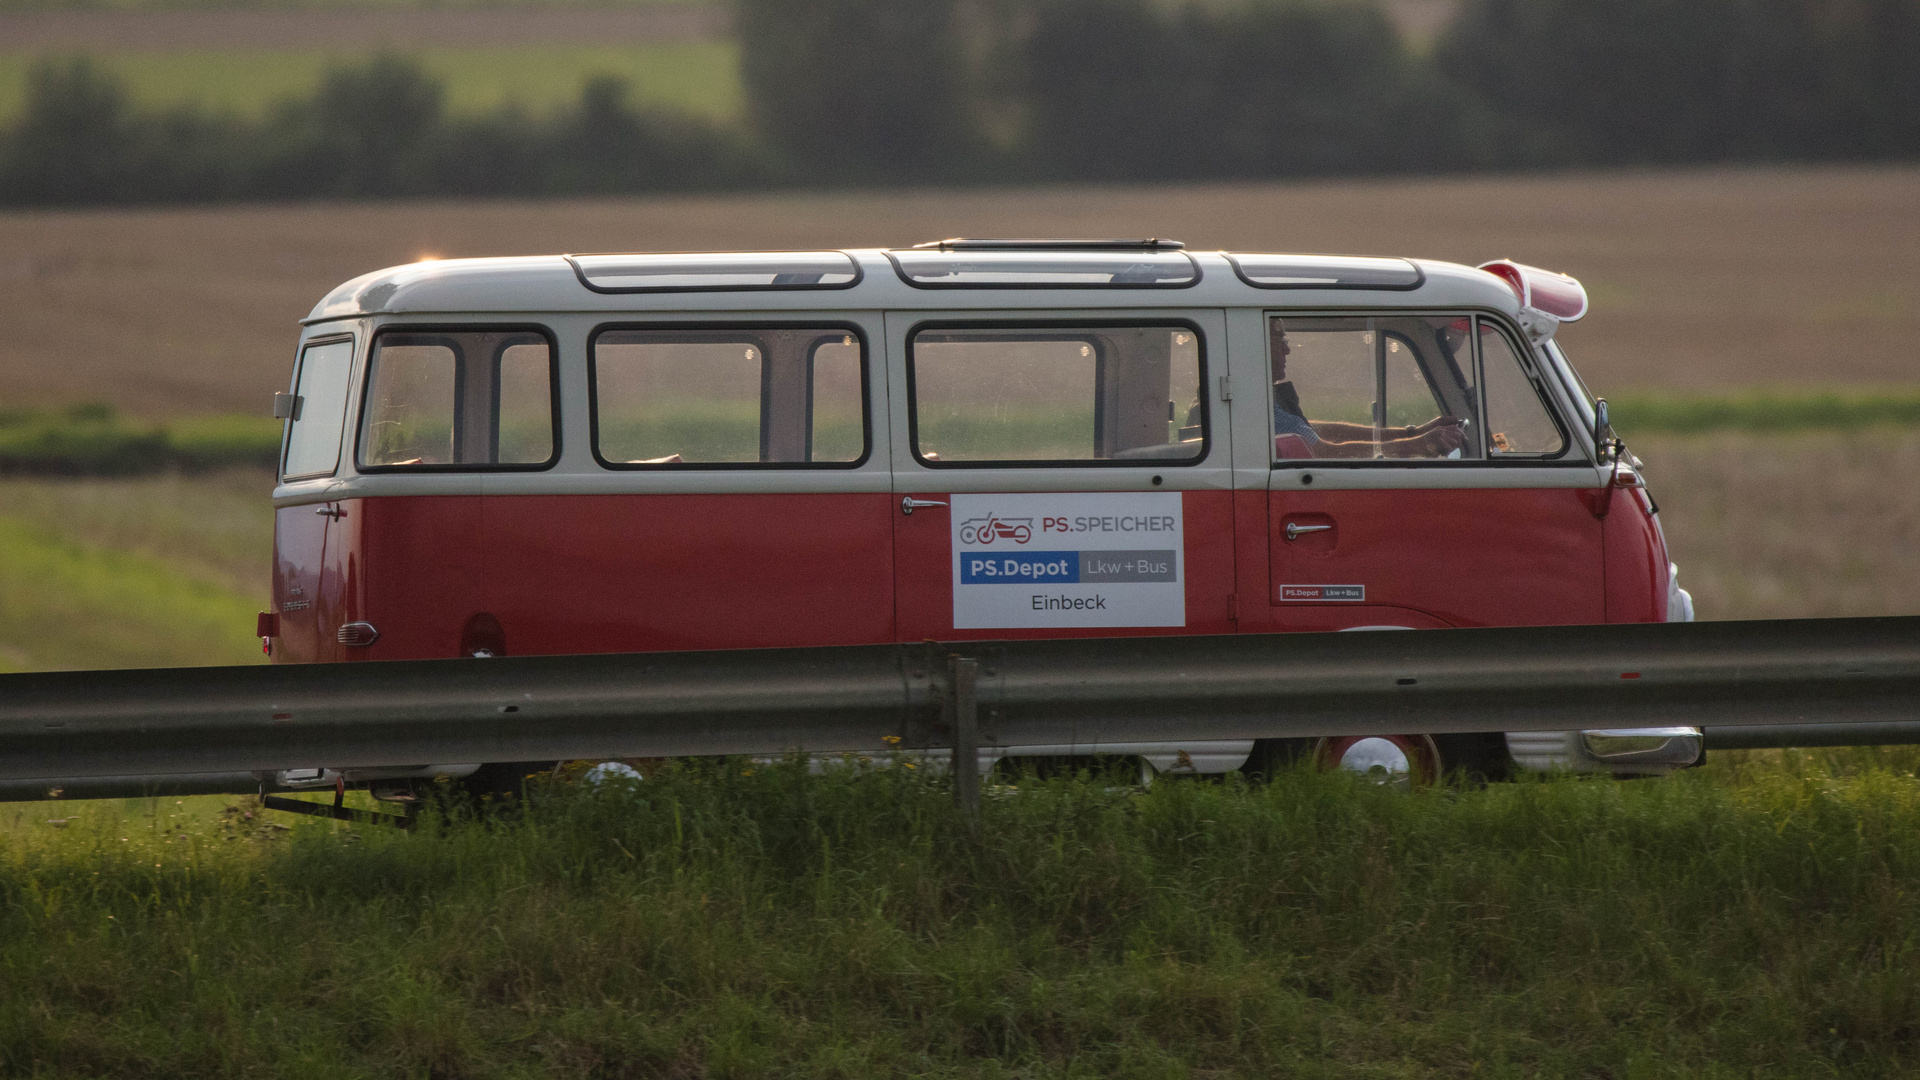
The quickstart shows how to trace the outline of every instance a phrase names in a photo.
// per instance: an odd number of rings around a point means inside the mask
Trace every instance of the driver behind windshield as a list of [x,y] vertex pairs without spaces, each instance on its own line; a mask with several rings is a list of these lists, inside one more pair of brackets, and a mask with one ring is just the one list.
[[1280,318],[1270,319],[1270,351],[1273,379],[1274,434],[1295,435],[1305,440],[1316,458],[1371,458],[1376,456],[1402,458],[1440,458],[1465,444],[1464,418],[1444,414],[1422,424],[1382,428],[1377,442],[1373,426],[1341,421],[1309,421],[1296,389],[1287,377],[1287,360],[1291,350]]

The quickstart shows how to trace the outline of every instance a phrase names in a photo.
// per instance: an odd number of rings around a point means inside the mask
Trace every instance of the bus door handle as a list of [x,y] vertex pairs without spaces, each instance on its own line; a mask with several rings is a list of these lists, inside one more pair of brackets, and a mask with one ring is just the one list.
[[344,509],[336,506],[325,506],[315,510],[315,514],[319,516],[327,517],[337,520],[344,517],[346,513]]
[[903,515],[911,515],[916,508],[945,507],[948,503],[941,501],[915,499],[910,496],[904,496],[900,504]]
[[1284,530],[1286,539],[1290,542],[1296,540],[1300,534],[1331,530],[1333,526],[1329,525],[1300,525],[1294,522],[1288,522]]

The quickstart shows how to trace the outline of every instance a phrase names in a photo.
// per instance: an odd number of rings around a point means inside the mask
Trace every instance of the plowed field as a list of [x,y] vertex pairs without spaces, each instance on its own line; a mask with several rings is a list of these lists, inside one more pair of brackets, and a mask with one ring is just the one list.
[[1587,321],[1563,331],[1563,340],[1599,392],[1662,386],[1704,391],[1744,384],[1890,384],[1920,381],[1920,167],[1865,169],[1774,169],[1142,188],[1060,188],[652,198],[569,202],[385,203],[0,214],[0,407],[102,399],[141,414],[255,409],[286,379],[298,320],[334,284],[373,269],[422,257],[597,251],[897,245],[953,235],[1172,236],[1196,247],[1416,255],[1474,263],[1504,256],[1570,272],[1588,283],[1595,305]]

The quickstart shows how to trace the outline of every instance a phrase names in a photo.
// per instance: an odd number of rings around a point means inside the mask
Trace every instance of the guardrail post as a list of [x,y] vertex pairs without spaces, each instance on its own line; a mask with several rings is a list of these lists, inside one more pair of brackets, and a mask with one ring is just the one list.
[[979,730],[976,685],[979,664],[976,659],[954,656],[949,661],[948,700],[953,745],[951,771],[955,801],[971,826],[977,826],[981,809],[981,785],[978,767],[979,747]]

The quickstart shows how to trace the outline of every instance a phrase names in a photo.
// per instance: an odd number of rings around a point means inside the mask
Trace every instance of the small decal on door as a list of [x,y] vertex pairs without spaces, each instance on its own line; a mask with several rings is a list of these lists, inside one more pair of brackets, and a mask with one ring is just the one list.
[[1326,602],[1330,601],[1347,602],[1365,601],[1365,585],[1310,585],[1284,584],[1279,586],[1279,601]]
[[951,497],[955,629],[1078,627],[1178,627],[1186,624],[1182,496],[1177,491],[1055,494],[956,494]]

